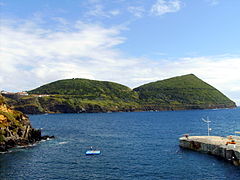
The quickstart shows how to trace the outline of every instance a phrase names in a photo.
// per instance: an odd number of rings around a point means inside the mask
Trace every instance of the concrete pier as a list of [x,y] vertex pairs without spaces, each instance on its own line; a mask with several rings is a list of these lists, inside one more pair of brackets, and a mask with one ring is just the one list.
[[[223,158],[237,166],[240,166],[240,137],[238,136],[218,137],[220,136],[184,136],[179,139],[180,144],[180,147],[189,149],[213,155]],[[235,143],[236,144],[231,144],[231,143]]]

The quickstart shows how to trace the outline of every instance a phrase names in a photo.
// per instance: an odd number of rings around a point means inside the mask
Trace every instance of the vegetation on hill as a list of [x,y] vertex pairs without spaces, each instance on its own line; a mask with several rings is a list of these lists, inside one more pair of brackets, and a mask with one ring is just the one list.
[[212,108],[217,107],[221,108],[226,107],[234,107],[235,103],[228,98],[223,94],[215,88],[198,78],[192,74],[180,76],[167,79],[146,84],[134,89],[134,91],[138,92],[140,100],[143,104],[153,106],[153,105],[164,106],[175,108],[182,107],[187,109],[198,108],[196,109],[203,108]]
[[71,95],[78,98],[86,99],[91,100],[110,100],[108,99],[114,100],[133,101],[137,99],[138,99],[138,94],[127,87],[123,85],[117,83],[104,81],[100,81],[84,79],[75,78],[73,79],[69,79],[56,81],[42,86],[29,92],[31,94],[41,94],[62,95]]
[[[69,79],[56,81],[42,86],[29,92],[30,96],[8,96],[7,101],[16,109],[26,113],[36,114],[37,113],[64,113],[87,112],[97,112],[120,111],[134,111],[157,110],[169,110],[192,109],[224,108],[231,108],[236,106],[235,103],[228,98],[219,91],[213,87],[198,78],[194,74],[190,74],[150,83],[141,86],[133,90],[123,85],[111,82],[82,79]],[[36,96],[43,94],[48,95],[49,96]]]
[[[88,112],[97,112],[120,111],[133,111],[139,109],[138,98],[138,94],[127,87],[123,85],[111,82],[101,81],[82,79],[68,79],[64,80],[61,80],[50,83],[28,92],[31,96],[8,96],[7,101],[16,109],[21,111],[25,113],[30,113],[34,114],[39,113],[50,113],[54,112],[61,113]],[[43,96],[41,97],[36,95],[44,95],[42,94],[50,96]]]
[[106,112],[110,111],[114,112],[121,111],[134,111],[134,110],[139,108],[139,104],[135,102],[129,102],[113,99],[115,100],[101,99],[84,99],[80,97],[82,96],[72,95],[53,95],[45,97],[38,97],[30,95],[30,96],[11,99],[12,98],[7,98],[8,103],[10,104],[16,109],[23,112],[28,114],[49,113],[69,113],[92,112]]

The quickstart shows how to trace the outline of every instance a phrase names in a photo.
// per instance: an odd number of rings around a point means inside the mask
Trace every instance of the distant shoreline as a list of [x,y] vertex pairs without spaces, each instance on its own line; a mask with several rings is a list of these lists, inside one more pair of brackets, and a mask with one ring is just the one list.
[[134,110],[118,111],[92,111],[76,112],[51,112],[35,113],[26,113],[24,114],[31,115],[42,115],[47,114],[45,115],[52,114],[73,114],[90,113],[111,113],[126,112],[124,113],[129,112],[156,112],[173,111],[183,111],[200,110],[222,110],[227,109],[225,110],[230,109],[239,109],[240,107],[239,106],[237,107],[218,108],[209,108],[205,109],[201,108],[197,109],[198,108],[192,109],[182,109],[166,110]]
[[12,107],[26,114],[62,113],[76,113],[109,112],[121,112],[144,111],[170,111],[181,110],[204,109],[212,109],[233,108],[237,107],[235,103],[217,89],[200,79],[193,74],[186,74],[188,75],[179,76],[142,85],[133,89],[118,83],[107,81],[101,81],[77,78],[59,80],[42,86],[27,92],[21,92],[15,93],[3,91],[1,92],[6,98],[7,103]]

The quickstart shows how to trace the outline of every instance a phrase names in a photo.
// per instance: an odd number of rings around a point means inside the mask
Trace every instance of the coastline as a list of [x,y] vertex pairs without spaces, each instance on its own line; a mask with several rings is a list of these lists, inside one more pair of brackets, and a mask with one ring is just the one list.
[[43,136],[41,140],[38,140],[32,143],[24,144],[17,144],[14,146],[10,147],[7,149],[3,151],[0,151],[0,154],[10,153],[14,151],[16,149],[23,149],[33,147],[38,145],[39,143],[51,140],[55,138],[54,136]]
[[8,152],[10,149],[15,148],[21,147],[22,148],[32,146],[35,144],[36,144],[41,141],[46,140],[54,139],[56,137],[52,136],[44,135],[43,137],[40,130],[32,129],[31,128],[31,133],[30,133],[28,138],[10,138],[6,138],[4,141],[0,142],[0,152]]
[[163,107],[159,108],[155,106],[154,108],[145,107],[141,108],[134,108],[115,110],[99,108],[101,109],[95,109],[73,110],[75,109],[67,110],[58,109],[55,111],[37,111],[39,112],[33,111],[29,111],[29,109],[15,109],[17,110],[21,110],[23,113],[32,115],[37,114],[53,114],[72,113],[105,113],[124,112],[140,112],[159,111],[176,111],[195,110],[214,110],[227,109],[231,109],[240,108],[236,106],[213,106],[206,108],[193,106],[189,107]]
[[41,131],[42,130],[33,128],[31,124],[28,116],[23,113],[19,111],[17,111],[7,105],[4,100],[2,96],[0,96],[0,152],[5,152],[12,148],[19,146],[26,146],[31,145],[44,139],[50,138],[54,138],[54,136],[43,136],[41,135]]

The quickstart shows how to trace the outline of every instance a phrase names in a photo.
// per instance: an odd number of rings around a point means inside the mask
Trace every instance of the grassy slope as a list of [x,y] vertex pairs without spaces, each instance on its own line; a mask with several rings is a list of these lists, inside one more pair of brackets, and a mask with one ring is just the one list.
[[123,85],[111,82],[82,79],[70,79],[53,82],[42,86],[29,92],[31,94],[49,94],[49,97],[41,97],[27,96],[18,98],[8,99],[8,103],[14,106],[18,110],[28,113],[61,112],[65,113],[70,112],[96,112],[119,111],[146,110],[160,110],[183,109],[215,108],[234,107],[235,105],[233,102],[215,88],[204,82],[195,76],[193,74],[182,76],[172,78],[143,85],[133,90]]
[[91,99],[100,100],[105,100],[109,99],[114,100],[133,101],[137,99],[138,97],[137,93],[136,93],[129,88],[120,84],[111,82],[104,81],[100,81],[84,79],[68,79],[64,80],[61,80],[50,83],[28,92],[31,94],[45,94],[66,95],[76,95],[81,98],[91,100]]
[[[127,87],[123,85],[116,83],[104,81],[100,81],[84,79],[67,79],[53,82],[42,86],[29,92],[31,94],[50,94],[50,97],[43,97],[39,98],[30,96],[31,97],[24,97],[15,102],[15,106],[19,106],[20,110],[23,105],[28,107],[23,108],[32,108],[37,111],[52,112],[80,112],[86,110],[92,112],[120,111],[124,111],[139,108],[139,104],[137,102],[138,98],[138,94]],[[23,101],[27,102],[27,105],[25,102],[25,105]],[[36,110],[36,107],[41,107],[39,108]],[[40,103],[40,106],[36,105]]]
[[192,74],[180,76],[160,81],[158,81],[143,85],[133,90],[139,93],[139,97],[142,103],[146,104],[157,105],[182,106],[182,105],[187,106],[196,106],[196,108],[205,108],[216,105],[221,106],[227,105],[234,106],[234,102],[233,102],[219,91],[213,87],[198,78]]

